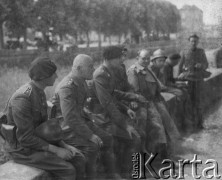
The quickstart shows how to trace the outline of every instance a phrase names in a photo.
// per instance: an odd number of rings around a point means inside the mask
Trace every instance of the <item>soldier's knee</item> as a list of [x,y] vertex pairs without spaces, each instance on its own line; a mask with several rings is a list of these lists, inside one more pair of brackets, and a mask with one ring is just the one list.
[[87,150],[89,154],[94,154],[94,155],[98,153],[100,149],[99,145],[95,144],[96,143],[91,142],[88,146]]
[[67,163],[65,169],[64,167],[64,172],[61,174],[65,174],[63,176],[65,180],[75,180],[76,178],[76,170],[74,166],[70,163]]
[[114,139],[113,141],[113,136],[110,134],[105,135],[107,136],[102,137],[103,145],[104,147],[111,148],[113,147]]

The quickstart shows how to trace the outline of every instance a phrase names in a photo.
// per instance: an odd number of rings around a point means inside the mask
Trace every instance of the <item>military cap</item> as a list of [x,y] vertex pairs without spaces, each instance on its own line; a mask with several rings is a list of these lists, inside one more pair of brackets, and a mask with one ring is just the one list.
[[62,129],[59,123],[59,120],[57,119],[51,119],[49,120],[48,120],[38,126],[35,130],[35,134],[39,137],[50,143],[55,143],[61,141],[63,138],[63,134]]
[[120,58],[123,54],[124,56],[127,50],[125,47],[117,46],[108,46],[110,47],[106,47],[103,52],[103,58],[107,60],[111,60],[113,59]]
[[153,52],[153,56],[151,56],[151,61],[155,60],[156,58],[160,58],[164,57],[166,60],[167,56],[165,54],[164,50],[160,49],[157,50]]
[[181,58],[180,54],[176,53],[177,54],[172,54],[168,56],[170,58],[168,59],[175,60],[180,59]]
[[189,41],[190,39],[191,38],[195,38],[199,39],[199,35],[198,37],[197,34],[193,33],[195,34],[191,34],[188,39]]
[[28,72],[29,74],[29,76],[32,80],[39,81],[50,77],[56,72],[57,68],[55,64],[47,57],[37,57],[31,64]]

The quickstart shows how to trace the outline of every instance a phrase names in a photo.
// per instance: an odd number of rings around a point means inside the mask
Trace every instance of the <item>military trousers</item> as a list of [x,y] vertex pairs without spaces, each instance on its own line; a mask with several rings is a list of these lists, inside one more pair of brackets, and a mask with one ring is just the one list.
[[176,125],[177,125],[178,129],[184,132],[191,132],[192,130],[192,111],[190,97],[187,90],[185,89],[174,88],[169,87],[166,92],[173,94],[176,96],[176,100],[174,110],[172,114],[170,115],[174,116]]
[[199,80],[201,81],[189,81],[188,86],[188,93],[189,91],[192,107],[192,113],[193,121],[193,125],[195,129],[201,128],[203,125],[203,119],[202,115],[203,111],[201,99],[203,94],[203,80]]
[[148,149],[155,154],[156,148],[159,144],[168,144],[168,138],[170,142],[174,142],[181,137],[180,136],[180,135],[177,128],[164,103],[165,102],[159,101],[149,101],[149,103],[147,107],[148,112],[148,116],[147,129],[148,135],[147,140],[148,138],[149,145]]
[[104,165],[104,167],[107,173],[107,176],[112,176],[115,172],[115,161],[113,151],[113,140],[112,135],[106,132],[89,120],[87,123],[88,127],[92,130],[94,134],[100,137],[103,142],[103,146],[101,148],[96,144],[75,134],[68,132],[65,133],[64,137],[64,141],[68,144],[80,149],[85,156],[86,158],[86,177],[92,179],[96,177],[96,173],[97,161],[99,157]]
[[10,154],[15,162],[21,164],[27,165],[33,167],[44,170],[50,173],[53,177],[52,179],[59,180],[73,180],[77,179],[79,180],[83,179],[84,170],[85,164],[85,160],[81,157],[74,157],[72,160],[66,161],[62,159],[56,155],[50,152],[43,151],[25,150],[20,150],[22,151],[15,152],[11,152]]

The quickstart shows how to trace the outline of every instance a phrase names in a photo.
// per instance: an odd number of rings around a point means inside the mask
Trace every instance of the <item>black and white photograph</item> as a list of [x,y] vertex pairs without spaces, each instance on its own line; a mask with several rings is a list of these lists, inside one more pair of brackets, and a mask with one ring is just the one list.
[[222,0],[0,0],[0,180],[120,180],[143,179],[148,180],[165,179],[174,180],[178,179],[191,180],[222,179]]

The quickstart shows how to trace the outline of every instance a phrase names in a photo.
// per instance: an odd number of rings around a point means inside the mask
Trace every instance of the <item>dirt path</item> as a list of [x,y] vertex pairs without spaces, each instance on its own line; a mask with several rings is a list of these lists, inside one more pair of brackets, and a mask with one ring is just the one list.
[[[203,178],[202,171],[208,167],[212,167],[214,163],[211,163],[207,165],[205,164],[208,159],[213,159],[217,161],[218,165],[218,174],[220,174],[222,180],[222,100],[219,100],[219,101],[215,103],[210,107],[209,108],[204,116],[205,121],[204,124],[205,128],[204,130],[197,133],[191,135],[187,137],[186,141],[182,142],[182,147],[180,146],[177,151],[178,153],[178,159],[187,159],[191,160],[193,159],[195,154],[197,155],[197,159],[202,161],[202,165],[200,164],[197,165],[197,175],[201,175],[200,179],[208,179],[204,177]],[[192,165],[185,165],[184,168],[185,169],[184,178],[180,179],[191,180],[195,179],[192,174]],[[213,175],[213,170],[209,171],[209,175]],[[213,177],[212,179],[218,179]],[[153,178],[147,178],[150,179],[155,179]],[[178,169],[176,172],[178,173]],[[172,179],[174,178],[170,178],[168,179]]]

